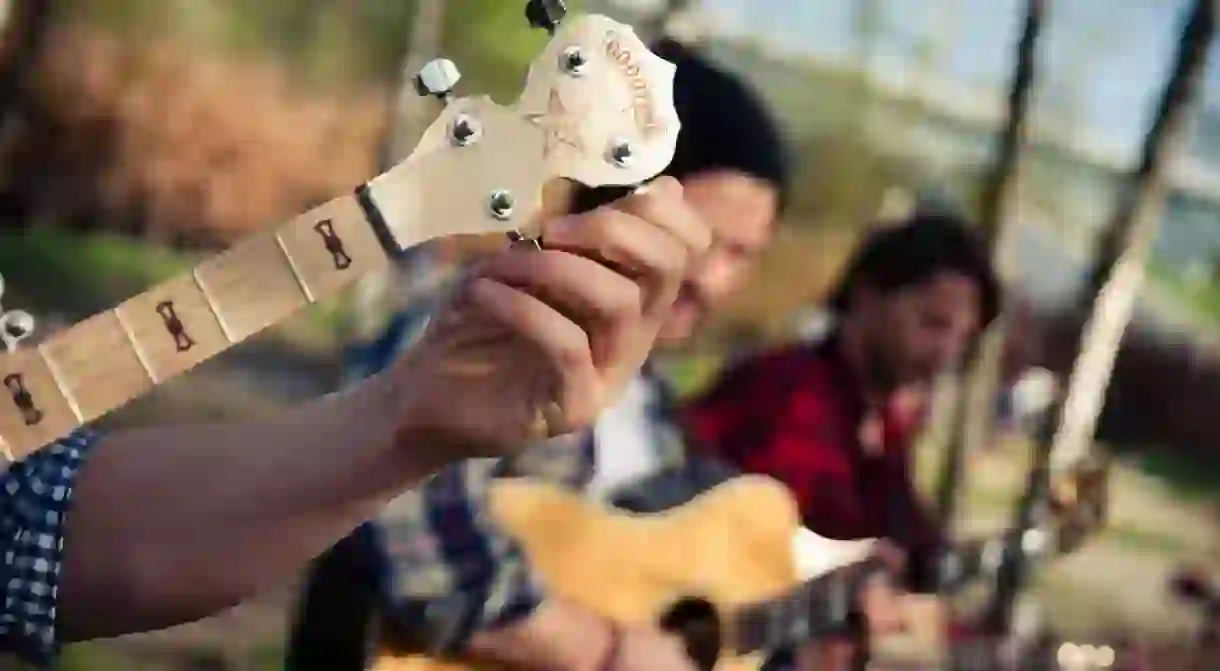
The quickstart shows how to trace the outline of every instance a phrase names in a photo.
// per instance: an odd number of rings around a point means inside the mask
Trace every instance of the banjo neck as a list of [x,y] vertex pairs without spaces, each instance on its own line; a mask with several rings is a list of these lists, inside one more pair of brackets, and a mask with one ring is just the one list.
[[650,52],[629,27],[599,15],[580,15],[560,24],[554,3],[533,0],[531,22],[553,34],[549,44],[531,65],[522,94],[514,106],[500,106],[485,96],[455,98],[450,95],[460,76],[452,62],[441,59],[428,63],[416,78],[421,92],[441,98],[446,105],[410,157],[368,183],[271,229],[256,234],[186,272],[59,332],[35,347],[17,348],[33,327],[33,318],[19,311],[0,312],[0,337],[9,351],[0,354],[0,451],[8,462],[16,462],[290,316],[303,307],[329,299],[360,276],[384,270],[393,254],[438,237],[522,234],[542,213],[544,187],[564,179],[593,187],[634,185],[657,175],[672,159],[679,124],[672,100],[673,65]]

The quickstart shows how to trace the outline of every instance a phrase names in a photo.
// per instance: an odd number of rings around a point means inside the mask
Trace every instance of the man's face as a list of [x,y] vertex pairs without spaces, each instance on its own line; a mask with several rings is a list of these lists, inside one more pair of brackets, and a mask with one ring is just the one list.
[[886,293],[864,289],[858,297],[858,317],[864,320],[864,331],[877,376],[883,384],[900,385],[928,381],[960,362],[968,346],[978,332],[980,319],[980,293],[976,283],[964,275],[951,271],[943,271],[932,275],[922,283]]
[[691,268],[669,317],[659,333],[659,342],[666,344],[678,344],[689,338],[704,319],[708,317],[745,283],[757,260],[770,241],[778,204],[778,192],[768,183],[735,171],[721,170],[692,175],[683,181],[685,199],[705,220],[713,232],[713,244],[701,262]]

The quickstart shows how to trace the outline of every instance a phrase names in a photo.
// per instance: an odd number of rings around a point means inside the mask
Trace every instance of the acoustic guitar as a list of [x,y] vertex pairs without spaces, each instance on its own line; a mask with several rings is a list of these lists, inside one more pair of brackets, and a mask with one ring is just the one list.
[[18,461],[309,305],[328,299],[363,274],[384,270],[390,255],[437,237],[497,235],[525,239],[541,210],[543,187],[569,180],[591,187],[632,187],[655,176],[671,162],[680,125],[672,101],[675,66],[650,52],[629,27],[597,14],[566,19],[563,1],[532,0],[525,11],[530,23],[551,33],[549,44],[531,64],[520,99],[510,107],[497,104],[486,96],[454,97],[460,74],[452,62],[440,58],[429,63],[415,77],[420,94],[438,97],[445,106],[409,157],[382,175],[286,223],[260,233],[181,275],[54,335],[33,349],[17,347],[34,329],[31,315],[14,309],[0,314],[0,336],[8,352],[0,355],[0,451],[9,462]]
[[[694,661],[701,669],[734,670],[757,669],[766,651],[831,634],[843,633],[855,581],[863,575],[874,541],[834,541],[803,530],[795,502],[784,485],[765,476],[747,475],[726,482],[665,513],[637,514],[614,510],[577,493],[535,480],[522,479],[499,481],[491,491],[491,508],[501,527],[520,541],[532,565],[545,580],[552,595],[578,603],[622,624],[657,624],[682,636]],[[372,671],[454,671],[477,668],[460,660],[441,660],[399,649],[383,637]]]
[[[723,671],[758,669],[768,651],[841,633],[854,568],[864,566],[876,540],[840,541],[822,537],[802,527],[797,505],[784,485],[766,476],[744,474],[714,488],[683,505],[663,513],[637,514],[610,508],[576,492],[530,479],[503,480],[491,489],[491,509],[500,527],[520,542],[531,563],[554,594],[623,624],[658,624],[682,636],[700,669]],[[1063,535],[1076,539],[1081,526],[1096,528],[1104,507],[1102,489],[1087,473],[1079,490],[1067,501],[1057,501],[1054,519],[1035,529],[944,549],[922,570],[942,594],[954,592],[967,582],[992,575],[1008,552],[1020,551],[1043,557],[1074,547]],[[907,649],[903,657],[939,669],[951,658],[948,612],[937,595],[906,596],[906,631],[882,645]],[[452,660],[441,660],[404,648],[382,635],[371,671],[464,671],[490,668]]]

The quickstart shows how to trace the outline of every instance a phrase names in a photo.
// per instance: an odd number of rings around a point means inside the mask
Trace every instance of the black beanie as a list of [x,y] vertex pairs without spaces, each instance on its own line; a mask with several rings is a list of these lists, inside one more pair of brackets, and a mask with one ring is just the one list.
[[[681,181],[692,175],[719,169],[734,170],[768,183],[776,189],[780,210],[787,203],[789,188],[789,169],[781,131],[757,93],[738,77],[712,64],[707,58],[674,40],[666,38],[651,46],[652,52],[675,65],[674,105],[681,124],[672,161],[662,174],[671,176]],[[624,190],[615,188],[588,189],[577,188],[573,205],[575,212],[586,211],[622,196]]]
[[789,168],[781,131],[757,92],[739,77],[718,67],[704,56],[672,39],[666,38],[653,45],[652,52],[676,66],[674,89],[674,104],[681,123],[674,158],[664,173],[680,180],[694,174],[717,169],[735,170],[769,183],[778,191],[781,209],[787,200],[789,188]]

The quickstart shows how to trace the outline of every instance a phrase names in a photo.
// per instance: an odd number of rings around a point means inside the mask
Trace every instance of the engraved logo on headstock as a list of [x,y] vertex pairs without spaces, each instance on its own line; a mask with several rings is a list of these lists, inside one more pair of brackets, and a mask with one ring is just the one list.
[[543,129],[545,134],[543,152],[543,159],[551,157],[558,144],[562,144],[579,151],[585,151],[583,143],[574,126],[577,119],[569,115],[568,111],[556,89],[551,89],[546,108],[544,112],[526,113],[525,118],[533,124]]
[[327,251],[332,257],[333,265],[336,270],[345,270],[352,265],[353,259],[346,251],[344,243],[334,228],[332,220],[326,219],[314,224],[314,229],[321,237]]
[[630,27],[600,15],[585,15],[562,23],[540,57],[533,60],[518,107],[529,122],[545,119],[544,160],[551,177],[564,177],[592,187],[637,185],[653,177],[669,166],[681,124],[674,107],[672,88],[676,67],[650,51]]
[[178,315],[172,300],[166,300],[159,303],[155,306],[155,310],[162,319],[167,331],[174,340],[176,351],[181,352],[189,351],[197,342],[188,334],[183,323]]
[[663,123],[659,121],[654,111],[652,87],[643,75],[631,48],[625,44],[619,32],[615,30],[608,30],[604,45],[606,55],[612,59],[626,78],[630,95],[630,104],[622,111],[631,113],[636,123],[637,128],[646,139],[655,133],[664,129]]
[[4,385],[8,391],[14,404],[20,412],[25,425],[32,426],[39,424],[45,415],[36,405],[32,395],[26,387],[23,374],[19,373],[14,373],[6,376],[3,380]]

